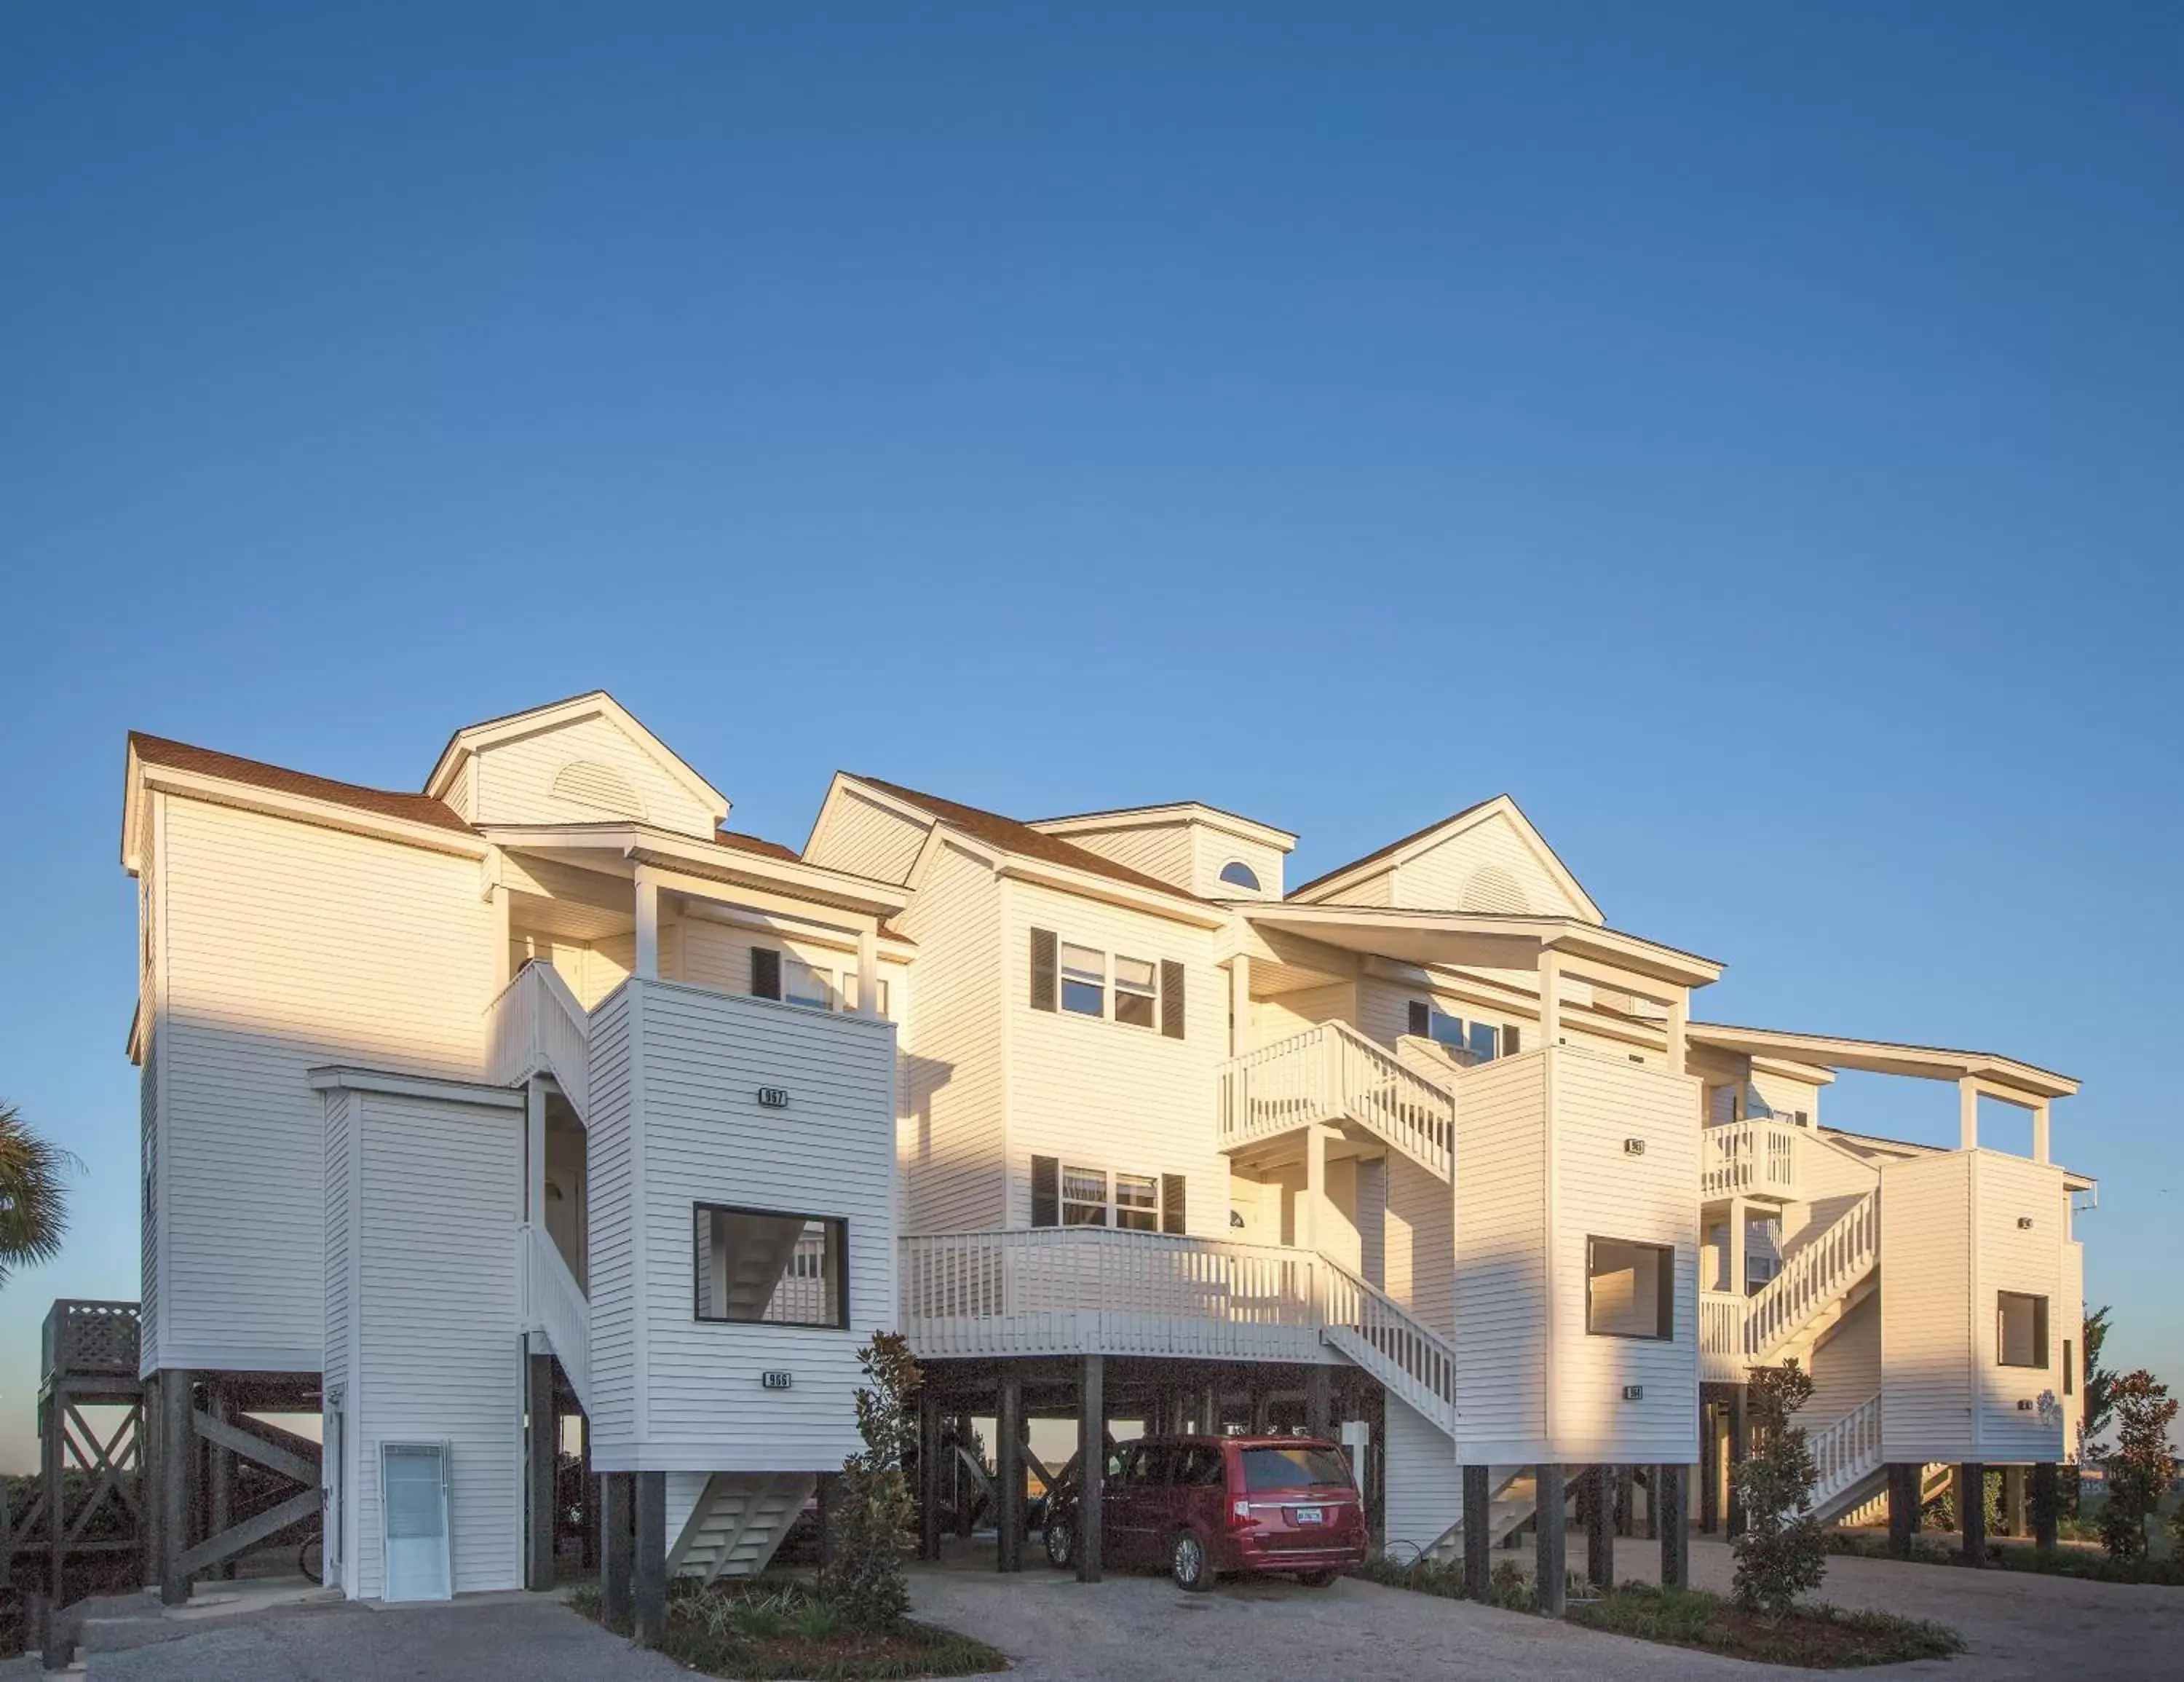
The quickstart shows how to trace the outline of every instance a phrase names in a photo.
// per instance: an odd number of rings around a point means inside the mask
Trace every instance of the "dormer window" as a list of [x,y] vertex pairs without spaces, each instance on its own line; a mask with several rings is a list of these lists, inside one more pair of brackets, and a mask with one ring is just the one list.
[[1250,866],[1241,860],[1232,860],[1222,867],[1218,879],[1223,883],[1254,893],[1261,892],[1261,883],[1256,874]]

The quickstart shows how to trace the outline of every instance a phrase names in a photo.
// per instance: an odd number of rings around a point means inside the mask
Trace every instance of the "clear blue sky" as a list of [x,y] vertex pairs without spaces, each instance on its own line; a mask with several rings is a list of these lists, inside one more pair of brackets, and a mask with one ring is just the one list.
[[[1496,790],[1514,792],[1619,926],[1728,960],[1703,1015],[2006,1050],[2085,1079],[2055,1120],[2058,1153],[2103,1179],[2088,1294],[2116,1306],[2115,1356],[2184,1379],[2184,1163],[2176,1087],[2184,452],[2184,15],[2172,7],[1833,6],[918,7],[81,5],[47,0],[0,14],[0,556],[8,665],[0,716],[0,909],[15,944],[0,1011],[0,1090],[86,1160],[69,1254],[0,1291],[0,1462],[26,1452],[38,1319],[52,1295],[136,1294],[131,893],[115,860],[125,728],[137,727],[362,782],[416,787],[454,725],[595,685],[610,687],[734,799],[738,824],[798,843],[836,766],[1027,815],[1195,796],[1301,831],[1296,880]],[[1835,1122],[1953,1139],[1953,1092],[1847,1080],[1825,1106]]]

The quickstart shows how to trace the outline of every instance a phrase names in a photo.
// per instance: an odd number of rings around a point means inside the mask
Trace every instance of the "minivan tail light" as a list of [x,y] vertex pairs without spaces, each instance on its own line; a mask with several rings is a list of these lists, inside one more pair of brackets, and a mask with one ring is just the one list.
[[1251,1505],[1248,1498],[1238,1498],[1232,1501],[1230,1512],[1232,1525],[1240,1525],[1247,1523],[1251,1520]]

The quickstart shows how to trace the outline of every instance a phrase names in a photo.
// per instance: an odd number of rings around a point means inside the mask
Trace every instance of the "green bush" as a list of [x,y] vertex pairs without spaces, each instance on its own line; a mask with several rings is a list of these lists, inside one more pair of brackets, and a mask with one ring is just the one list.
[[1817,1471],[1802,1429],[1791,1423],[1791,1416],[1810,1399],[1814,1388],[1810,1376],[1793,1364],[1778,1367],[1753,1367],[1750,1376],[1751,1451],[1733,1474],[1748,1528],[1734,1539],[1736,1595],[1741,1606],[1779,1618],[1786,1616],[1798,1596],[1818,1587],[1825,1576],[1826,1546],[1822,1529],[1809,1510]]
[[2111,1558],[2120,1561],[2141,1558],[2148,1551],[2147,1524],[2176,1474],[2177,1461],[2168,1447],[2169,1429],[2179,1410],[2166,1387],[2142,1367],[2115,1380],[2111,1395],[2118,1429],[2118,1445],[2106,1461],[2106,1496],[2098,1518],[2102,1540]]
[[858,1355],[868,1383],[855,1394],[858,1423],[866,1449],[844,1462],[833,1518],[831,1560],[822,1571],[822,1586],[840,1618],[859,1630],[883,1633],[901,1624],[908,1612],[908,1589],[901,1557],[911,1538],[916,1509],[903,1462],[917,1430],[912,1404],[923,1380],[905,1339],[897,1333],[877,1333]]

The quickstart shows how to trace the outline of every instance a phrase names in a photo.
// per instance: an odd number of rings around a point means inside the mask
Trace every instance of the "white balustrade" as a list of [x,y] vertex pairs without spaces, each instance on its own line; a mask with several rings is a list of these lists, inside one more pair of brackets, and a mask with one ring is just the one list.
[[588,1016],[566,983],[549,962],[532,960],[487,1007],[487,1079],[496,1085],[513,1085],[538,1072],[551,1074],[581,1117],[588,1109]]
[[1315,1123],[1351,1120],[1446,1179],[1451,1178],[1455,1100],[1448,1091],[1403,1065],[1392,1053],[1343,1022],[1329,1022],[1223,1063],[1220,1072],[1219,1122],[1223,1148],[1232,1148]]
[[543,1334],[558,1357],[581,1404],[589,1408],[588,1304],[550,1234],[543,1228],[526,1222],[518,1227],[518,1276],[521,1290],[518,1330]]
[[1764,1118],[1708,1127],[1702,1130],[1701,1195],[1708,1200],[1735,1195],[1756,1195],[1791,1201],[1799,1195],[1799,1156],[1807,1143],[1800,1128],[1790,1123]]
[[1107,1353],[1306,1361],[1319,1346],[1315,1256],[1307,1251],[1092,1227],[917,1235],[901,1239],[900,1279],[902,1328],[922,1356]]
[[1700,1299],[1700,1326],[1701,1373],[1702,1382],[1741,1384],[1746,1382],[1748,1361],[1745,1349],[1746,1297],[1733,1292],[1702,1291]]
[[1808,1447],[1815,1462],[1816,1475],[1812,1505],[1817,1511],[1872,1474],[1882,1463],[1880,1395],[1876,1394],[1830,1426],[1808,1434]]
[[1326,1339],[1378,1378],[1415,1410],[1453,1436],[1456,1419],[1455,1352],[1449,1342],[1376,1288],[1336,1263],[1322,1257],[1322,1313]]
[[1869,1191],[1828,1228],[1788,1257],[1774,1278],[1746,1301],[1744,1350],[1749,1362],[1763,1364],[1816,1314],[1846,1295],[1873,1266],[1877,1256],[1879,1219],[1877,1193]]

